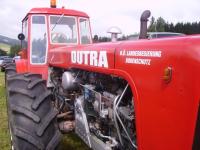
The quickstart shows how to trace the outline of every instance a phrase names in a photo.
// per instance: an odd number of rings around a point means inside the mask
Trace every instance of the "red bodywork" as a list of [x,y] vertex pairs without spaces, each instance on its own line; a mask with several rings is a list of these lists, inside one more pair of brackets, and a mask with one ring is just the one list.
[[[64,46],[49,45],[48,62],[46,65],[36,66],[30,65],[30,62],[26,60],[17,61],[17,69],[19,72],[23,72],[22,66],[20,70],[20,64],[26,65],[24,72],[28,72],[39,73],[43,75],[44,79],[47,79],[48,66],[68,69],[69,68],[78,68],[101,73],[117,75],[127,80],[131,87],[134,95],[134,103],[136,114],[137,142],[139,150],[191,150],[193,142],[200,97],[200,35],[188,36],[180,37],[149,40],[130,41],[93,44],[84,45]],[[87,58],[89,63],[89,54],[87,57],[83,57],[82,63],[72,63],[72,51],[78,51],[79,53],[83,51],[94,51],[99,54],[102,51],[106,52],[108,64],[108,68],[104,66],[99,67],[84,64],[84,59]],[[165,70],[168,66],[172,68],[172,80],[167,84],[163,79]],[[63,14],[55,9],[49,9],[53,12],[41,9],[42,10],[32,10],[28,15],[34,13],[54,13]],[[69,10],[66,15],[77,13],[77,15],[88,17],[85,13],[78,12]]]

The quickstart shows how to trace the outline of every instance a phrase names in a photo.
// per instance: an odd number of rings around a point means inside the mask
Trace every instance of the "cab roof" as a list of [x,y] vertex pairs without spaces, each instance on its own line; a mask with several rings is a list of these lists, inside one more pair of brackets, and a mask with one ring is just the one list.
[[28,13],[26,17],[24,19],[30,14],[45,14],[58,15],[62,15],[62,14],[70,16],[77,16],[89,18],[89,16],[84,12],[79,11],[70,9],[60,8],[32,8]]

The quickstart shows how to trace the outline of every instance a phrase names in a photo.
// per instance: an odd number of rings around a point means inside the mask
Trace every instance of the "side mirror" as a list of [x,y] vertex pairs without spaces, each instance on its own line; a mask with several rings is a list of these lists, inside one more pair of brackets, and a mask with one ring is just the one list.
[[21,32],[18,36],[18,39],[22,41],[25,39],[25,35],[22,33]]

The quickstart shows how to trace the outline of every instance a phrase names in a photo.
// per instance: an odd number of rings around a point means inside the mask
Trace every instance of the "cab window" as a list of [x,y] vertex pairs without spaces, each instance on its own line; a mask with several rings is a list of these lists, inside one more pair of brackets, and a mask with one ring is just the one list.
[[42,64],[46,63],[47,44],[47,29],[45,16],[34,15],[36,16],[32,16],[31,34],[31,63],[34,64]]
[[22,27],[22,31],[25,36],[25,38],[22,42],[22,47],[23,49],[27,49],[27,44],[28,46],[27,42],[28,44],[27,40],[28,42],[28,19],[27,19],[23,22]]
[[89,20],[86,18],[80,18],[79,20],[80,28],[80,32],[81,44],[87,44],[91,43],[91,39],[90,28]]

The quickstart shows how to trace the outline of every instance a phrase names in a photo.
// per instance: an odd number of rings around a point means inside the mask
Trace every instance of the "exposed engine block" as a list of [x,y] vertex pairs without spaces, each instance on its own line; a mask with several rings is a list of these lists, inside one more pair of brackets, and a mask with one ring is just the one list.
[[75,131],[80,138],[91,148],[97,150],[116,150],[121,149],[132,150],[137,149],[136,142],[136,132],[134,114],[134,107],[133,102],[134,98],[131,91],[129,86],[126,81],[120,78],[102,74],[94,73],[78,70],[74,71],[68,71],[63,73],[62,80],[62,87],[66,90],[70,90],[77,91],[74,107],[75,121]]

